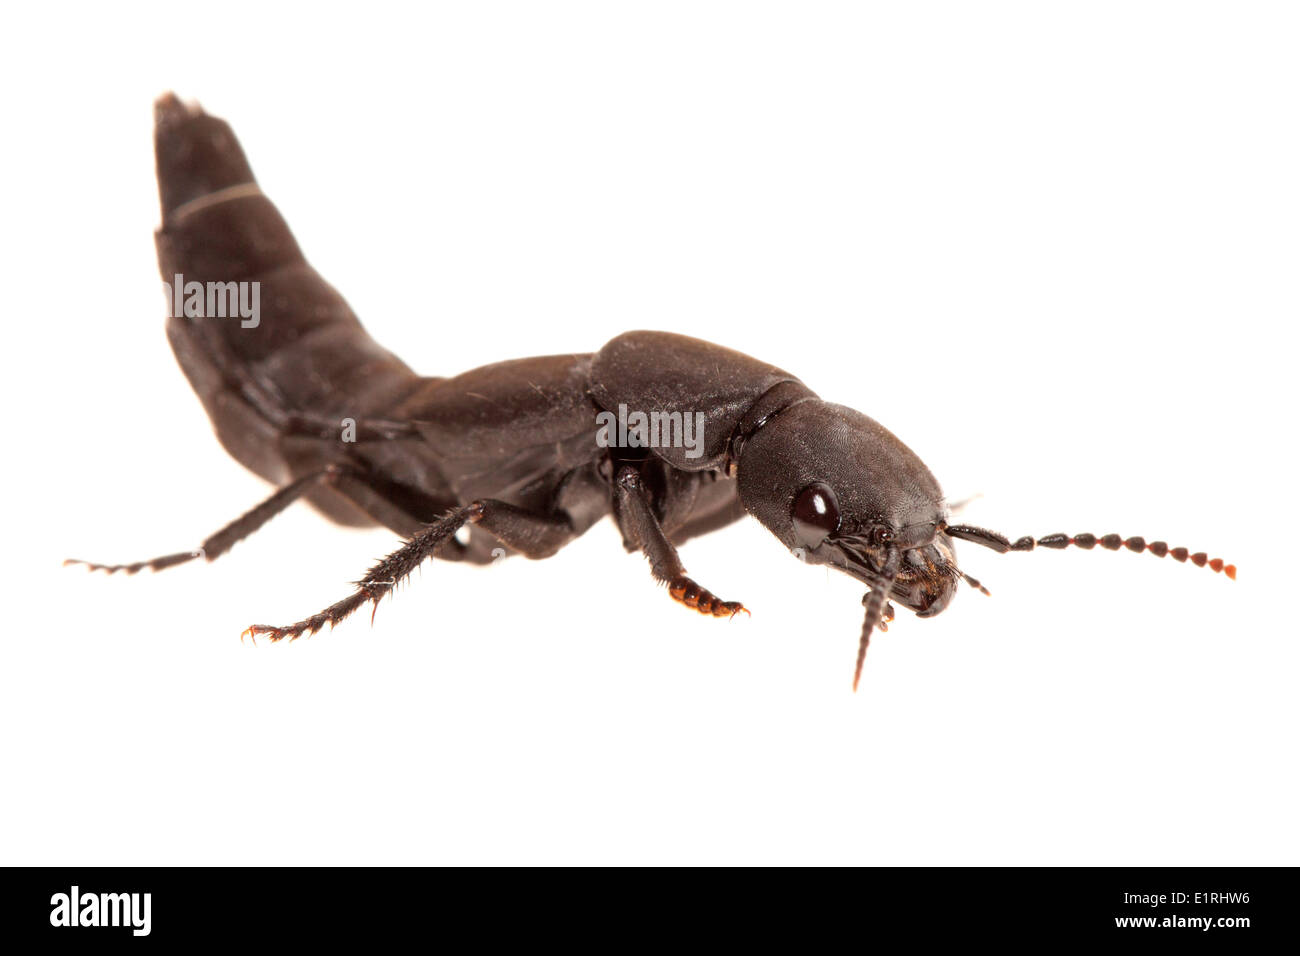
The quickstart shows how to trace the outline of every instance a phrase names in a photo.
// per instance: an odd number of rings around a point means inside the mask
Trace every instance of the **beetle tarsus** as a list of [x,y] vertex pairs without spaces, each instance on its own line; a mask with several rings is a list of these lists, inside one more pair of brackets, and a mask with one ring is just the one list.
[[316,634],[326,623],[332,627],[342,621],[367,601],[374,601],[377,610],[378,601],[421,564],[468,522],[477,522],[483,512],[483,502],[475,502],[457,509],[440,519],[427,525],[396,550],[373,567],[357,585],[357,591],[313,616],[287,627],[252,625],[243,632],[251,636],[262,635],[275,642],[288,638],[293,640],[305,634]]
[[705,615],[732,618],[743,611],[748,617],[751,612],[740,602],[722,600],[684,574],[680,574],[668,584],[669,593],[674,600]]
[[110,575],[120,571],[131,576],[145,569],[157,572],[189,561],[198,556],[201,551],[188,551],[163,556],[145,561],[128,564],[101,564],[78,559],[65,559],[62,563],[64,567],[79,565],[86,567],[90,571],[102,571]]
[[335,478],[347,470],[339,466],[331,465],[303,477],[279,489],[266,499],[207,538],[199,548],[129,564],[106,565],[69,558],[62,563],[66,566],[80,564],[92,571],[104,571],[110,574],[123,571],[130,576],[146,568],[155,572],[179,565],[200,557],[210,562],[231,549],[235,544],[251,535],[322,481]]
[[265,625],[252,625],[243,632],[251,637],[266,636],[273,644],[286,638],[292,641],[306,635],[313,635],[327,624],[333,627],[371,598],[366,590],[361,590],[314,615],[288,627],[281,627]]
[[666,536],[652,507],[643,481],[636,468],[630,465],[621,468],[614,481],[620,507],[617,517],[625,538],[640,547],[650,563],[652,575],[656,580],[666,584],[670,595],[676,601],[707,616],[734,618],[739,613],[751,614],[741,602],[722,600],[688,576],[675,548]]

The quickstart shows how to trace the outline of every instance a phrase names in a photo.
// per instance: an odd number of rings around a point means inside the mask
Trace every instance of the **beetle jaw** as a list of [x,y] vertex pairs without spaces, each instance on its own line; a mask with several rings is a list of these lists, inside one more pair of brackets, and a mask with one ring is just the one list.
[[[957,571],[951,542],[940,534],[927,543],[909,548],[903,552],[899,568],[890,585],[889,599],[923,617],[935,616],[946,608],[957,591],[960,575]],[[826,564],[848,574],[869,587],[876,587],[880,583],[886,552],[882,549],[868,548],[831,538],[809,556],[810,563]]]

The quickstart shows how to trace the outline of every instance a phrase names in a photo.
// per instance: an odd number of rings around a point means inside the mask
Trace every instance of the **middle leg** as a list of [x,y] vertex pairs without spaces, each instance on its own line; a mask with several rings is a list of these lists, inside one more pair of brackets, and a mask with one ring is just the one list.
[[451,539],[465,524],[473,524],[488,532],[509,548],[533,559],[549,557],[575,536],[570,523],[564,515],[539,515],[495,499],[482,499],[454,509],[443,517],[423,527],[401,547],[376,564],[356,585],[357,589],[353,594],[314,615],[287,627],[252,625],[243,632],[247,637],[267,636],[273,641],[314,633],[327,624],[333,627],[368,601],[377,609],[380,600]]

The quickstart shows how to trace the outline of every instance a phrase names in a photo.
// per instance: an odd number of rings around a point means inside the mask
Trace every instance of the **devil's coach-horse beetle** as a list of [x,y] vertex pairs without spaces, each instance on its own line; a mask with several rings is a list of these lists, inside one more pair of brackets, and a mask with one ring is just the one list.
[[229,453],[280,490],[204,542],[202,548],[128,565],[88,565],[105,571],[161,570],[201,556],[212,561],[300,497],[344,526],[384,525],[408,540],[364,575],[352,595],[289,627],[253,625],[244,634],[293,638],[338,623],[367,601],[375,605],[428,557],[488,564],[503,548],[535,559],[549,557],[611,513],[629,550],[641,549],[674,599],[704,614],[730,617],[745,609],[739,602],[722,600],[687,576],[675,546],[750,514],[808,563],[835,566],[868,586],[854,678],[857,687],[870,635],[893,619],[892,600],[926,618],[945,609],[961,582],[989,593],[955,563],[954,538],[1006,553],[1044,547],[1145,551],[1235,575],[1235,566],[1158,541],[1086,534],[1009,539],[992,531],[950,522],[940,487],[928,468],[894,434],[858,411],[824,401],[783,370],[721,346],[670,333],[644,331],[621,334],[595,353],[510,360],[445,378],[420,377],[368,336],[342,297],[307,264],[277,208],[259,190],[240,146],[227,123],[166,94],[155,105],[155,150],[163,220],[156,237],[160,269],[175,298],[166,329],[173,349]]

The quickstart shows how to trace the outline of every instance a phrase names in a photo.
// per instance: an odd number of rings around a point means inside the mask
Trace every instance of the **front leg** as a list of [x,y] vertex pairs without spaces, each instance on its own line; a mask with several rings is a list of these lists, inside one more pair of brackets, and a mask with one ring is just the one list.
[[673,599],[704,614],[719,617],[733,617],[742,611],[748,615],[749,611],[739,602],[721,600],[687,576],[676,550],[664,533],[653,512],[646,489],[636,468],[624,465],[617,474],[615,483],[619,502],[619,523],[625,538],[637,543],[649,561],[653,577],[666,585]]
[[508,547],[530,558],[544,558],[552,555],[574,537],[573,530],[567,518],[561,515],[537,515],[496,499],[483,499],[455,509],[440,519],[425,526],[398,549],[375,565],[357,584],[357,592],[316,614],[288,627],[252,625],[242,633],[254,638],[259,635],[267,636],[273,641],[314,633],[327,623],[332,627],[367,602],[372,602],[376,611],[379,601],[467,524],[473,524],[488,532]]

